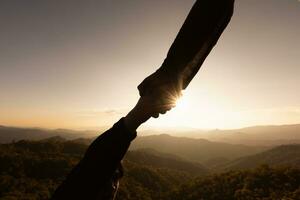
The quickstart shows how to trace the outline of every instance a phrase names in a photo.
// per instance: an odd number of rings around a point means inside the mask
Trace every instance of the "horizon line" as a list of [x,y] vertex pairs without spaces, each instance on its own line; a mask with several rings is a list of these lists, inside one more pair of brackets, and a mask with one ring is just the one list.
[[[178,131],[194,130],[195,131],[207,131],[222,130],[226,131],[227,130],[237,130],[250,128],[259,127],[273,127],[292,126],[299,125],[300,127],[300,121],[299,123],[283,124],[265,124],[259,125],[247,126],[235,128],[202,128],[179,126],[178,127],[174,126],[175,127],[167,126],[163,127],[153,126],[147,126],[140,128],[140,131],[150,131],[169,130],[178,129]],[[32,129],[36,130],[38,129],[43,130],[58,131],[56,130],[75,131],[81,132],[90,131],[99,131],[106,130],[113,126],[113,123],[110,127],[109,125],[96,127],[90,128],[83,128],[85,127],[79,128],[59,128],[61,127],[54,128],[38,126],[20,126],[10,125],[0,124],[0,127],[11,128],[28,129]]]

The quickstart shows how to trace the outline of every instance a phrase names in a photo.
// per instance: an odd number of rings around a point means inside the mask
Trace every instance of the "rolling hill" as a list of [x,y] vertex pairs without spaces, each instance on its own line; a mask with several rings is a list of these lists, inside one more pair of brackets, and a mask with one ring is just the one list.
[[[293,125],[269,126],[256,126],[238,129],[226,130],[211,130],[183,129],[149,130],[139,131],[139,136],[145,136],[158,135],[162,133],[178,137],[187,137],[197,139],[203,139],[215,142],[234,144],[242,144],[250,146],[276,146],[286,144],[292,144],[296,143],[300,144],[300,124],[295,124]],[[93,138],[103,132],[105,128],[95,131],[78,131],[63,129],[53,129],[55,130],[36,128],[23,128],[0,126],[0,143],[7,143],[24,139],[37,140],[55,136],[60,136],[67,139],[88,138]],[[88,144],[88,140],[83,141]]]
[[[125,174],[121,181],[119,190],[117,196],[117,200],[150,200],[154,199],[167,200],[177,200],[220,199],[224,200],[241,199],[299,199],[300,195],[300,170],[292,167],[280,168],[276,168],[265,166],[251,170],[236,170],[224,173],[202,175],[203,167],[196,163],[184,161],[176,156],[159,152],[149,149],[144,149],[129,152],[123,162],[124,166]],[[82,156],[88,145],[85,145],[70,141],[65,141],[61,138],[56,137],[40,141],[21,141],[9,144],[0,144],[0,199],[23,200],[33,199],[38,200],[44,200],[48,199],[60,183]],[[293,163],[298,163],[296,158],[299,158],[299,145],[290,146],[281,146],[257,155],[265,155],[260,159],[266,159],[266,157],[276,158],[277,153],[283,155],[277,161],[289,160]],[[242,159],[243,160],[249,159],[249,163],[254,162],[253,155]]]
[[141,137],[137,137],[132,143],[130,149],[133,150],[144,148],[149,148],[154,149],[160,152],[171,154],[193,161],[199,162],[203,164],[210,162],[214,159],[220,159],[229,160],[261,152],[265,150],[265,147],[257,147],[242,145],[236,145],[218,142],[211,142],[207,140],[201,139],[196,139],[180,137],[175,137],[168,135],[164,134],[162,135],[147,136]]
[[[79,160],[85,152],[87,145],[77,143],[70,141],[66,141],[56,137],[39,141],[21,141],[8,144],[0,144],[0,199],[23,200],[33,199],[40,200],[45,200],[49,198],[56,188]],[[169,191],[171,191],[181,184],[189,182],[197,175],[204,175],[208,171],[201,165],[182,160],[172,155],[162,154],[152,150],[141,150],[129,152],[123,162],[125,175],[122,179],[118,195],[118,199],[138,200],[161,199]]]
[[221,168],[224,170],[230,170],[243,169],[254,168],[260,165],[262,165],[266,164],[272,166],[292,166],[298,168],[300,168],[300,147],[299,143],[294,145],[285,145],[279,146],[261,153],[260,153],[253,155],[240,158],[226,164],[227,165],[219,166],[219,170]]
[[13,141],[26,140],[38,140],[45,139],[51,137],[59,136],[68,139],[74,139],[82,137],[86,138],[87,137],[93,137],[95,136],[97,132],[95,131],[77,131],[65,129],[58,129],[50,130],[52,129],[31,128],[24,128],[12,127],[0,126],[0,143],[9,143]]
[[190,162],[173,155],[159,152],[155,150],[151,149],[138,149],[140,150],[130,151],[126,153],[125,160],[127,160],[133,162],[142,166],[150,166],[156,168],[167,168],[173,170],[181,171],[189,173],[195,176],[196,175],[204,175],[208,173],[208,169],[206,168],[202,165],[198,163],[194,162]]
[[233,144],[242,144],[255,146],[260,145],[276,146],[286,144],[292,144],[296,143],[300,144],[300,124],[293,124],[295,125],[290,125],[268,126],[256,126],[239,129],[227,130],[216,130],[205,132],[193,133],[194,137],[205,138],[211,141],[220,141]]

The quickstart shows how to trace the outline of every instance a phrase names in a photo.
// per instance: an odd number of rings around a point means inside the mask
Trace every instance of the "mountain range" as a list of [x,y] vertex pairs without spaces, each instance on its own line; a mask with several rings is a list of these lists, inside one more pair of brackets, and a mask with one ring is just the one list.
[[[198,139],[185,138],[166,135],[140,137],[131,146],[137,149],[128,151],[123,161],[125,174],[121,181],[117,199],[128,200],[144,200],[157,199],[166,200],[170,199],[179,200],[186,199],[190,200],[203,199],[254,199],[249,197],[258,197],[256,199],[299,199],[300,173],[300,145],[284,145],[266,149],[262,148],[259,152],[237,158],[227,159],[220,159],[219,153],[230,158],[230,152],[236,151],[235,157],[246,153],[241,150],[251,150],[252,146],[227,144]],[[48,199],[55,189],[74,166],[82,157],[92,139],[82,139],[68,140],[60,136],[56,136],[37,141],[28,141],[24,140],[6,144],[0,144],[0,199]],[[206,152],[206,159],[209,158],[210,162],[191,161],[191,157],[183,157],[175,154],[181,151],[190,156],[195,156],[197,154],[190,154],[192,149]],[[157,149],[144,148],[148,145]],[[171,152],[162,152],[158,150],[167,150]],[[287,167],[272,168],[283,165]],[[204,159],[196,157],[199,161]],[[217,151],[212,150],[217,147]]]
[[207,139],[211,141],[224,142],[234,144],[242,144],[255,146],[258,145],[271,146],[275,146],[285,144],[289,144],[300,143],[300,124],[294,124],[292,125],[283,125],[273,126],[275,125],[267,126],[256,126],[243,128],[239,129],[225,130],[218,130],[220,129],[205,131],[200,131],[196,130],[187,132],[178,132],[177,135],[182,136]]
[[215,160],[223,160],[225,161],[261,152],[267,149],[267,147],[259,146],[248,146],[244,145],[230,144],[218,142],[213,142],[203,139],[197,139],[182,137],[176,137],[164,134],[160,135],[155,135],[151,136],[137,137],[132,143],[130,147],[131,150],[135,150],[139,149],[148,148],[154,149],[160,152],[172,154],[189,160],[199,162],[204,164],[209,163],[213,164],[212,161]]
[[95,137],[97,131],[80,131],[65,129],[58,129],[50,130],[52,129],[32,128],[26,128],[14,127],[0,126],[0,143],[9,143],[13,141],[26,140],[40,140],[45,139],[50,137],[59,136],[68,139],[73,139],[85,137],[86,138]]
[[[174,136],[204,139],[211,141],[234,144],[242,144],[250,146],[276,146],[284,144],[289,144],[300,143],[300,124],[296,124],[292,125],[270,126],[256,126],[239,129],[225,130],[210,130],[186,129],[154,130],[149,130],[139,131],[139,136],[159,135],[163,133]],[[63,129],[53,129],[55,130],[36,128],[24,128],[14,127],[0,126],[0,143],[7,143],[24,139],[37,140],[48,138],[48,137],[59,136],[69,139],[86,138],[93,138],[102,133],[106,129],[82,131]]]
[[263,152],[256,154],[248,156],[242,157],[233,161],[229,162],[224,165],[222,165],[218,166],[219,169],[226,170],[232,170],[243,169],[254,168],[261,165],[278,166],[290,166],[300,168],[300,144],[296,144],[294,145],[282,145]]

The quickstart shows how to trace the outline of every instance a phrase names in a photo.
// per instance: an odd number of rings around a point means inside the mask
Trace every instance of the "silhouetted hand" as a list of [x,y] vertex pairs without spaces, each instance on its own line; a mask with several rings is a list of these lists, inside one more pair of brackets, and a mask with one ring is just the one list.
[[170,94],[171,92],[173,96],[180,96],[179,94],[181,93],[182,87],[182,82],[181,84],[182,78],[177,76],[181,76],[179,75],[171,74],[167,73],[163,68],[160,68],[160,69],[153,73],[142,81],[143,82],[139,84],[138,89],[141,97],[147,94],[155,93],[159,93],[162,88]]
[[140,125],[152,117],[157,118],[160,114],[164,114],[168,111],[172,109],[176,105],[176,101],[179,97],[180,96],[171,92],[167,84],[158,88],[154,91],[150,93],[145,93],[139,100],[136,105],[128,114],[125,118],[125,123],[129,130],[134,131],[138,128],[139,124]]

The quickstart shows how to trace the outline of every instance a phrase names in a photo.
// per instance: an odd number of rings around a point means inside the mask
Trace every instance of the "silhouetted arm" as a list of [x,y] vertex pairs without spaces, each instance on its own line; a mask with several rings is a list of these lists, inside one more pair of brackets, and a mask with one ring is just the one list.
[[165,70],[173,75],[181,75],[187,73],[184,78],[183,83],[183,89],[185,89],[191,78],[193,78],[212,49],[216,44],[222,33],[228,24],[233,13],[234,0],[198,0],[193,6],[191,10],[172,45],[169,50],[167,56],[162,65],[162,70]]
[[138,87],[141,97],[147,92],[154,90],[160,85],[169,85],[170,90],[174,93],[180,93],[181,90],[186,88],[195,75],[198,71],[208,55],[216,44],[222,33],[228,24],[232,16],[234,7],[234,0],[197,0],[193,6],[180,30],[171,46],[165,59],[161,67],[154,73],[145,79]]
[[52,198],[53,199],[90,199],[88,200],[98,199],[98,195],[103,195],[103,190],[109,189],[107,188],[107,184],[111,183],[111,180],[126,152],[131,142],[136,136],[136,132],[128,130],[125,125],[124,118],[122,118],[110,129],[101,135],[91,144],[86,152],[84,157],[76,167],[71,172],[66,179],[56,191]]
[[159,113],[164,113],[172,108],[173,105],[165,106],[160,106],[161,99],[166,99],[166,94],[162,92],[149,95],[146,95],[140,99],[136,105],[125,117],[121,119],[110,129],[101,135],[90,145],[81,161],[74,168],[63,183],[59,186],[52,197],[52,200],[63,200],[80,199],[84,200],[109,199],[113,196],[112,185],[113,180],[120,163],[128,149],[131,142],[136,136],[136,129],[151,117],[158,117]]

